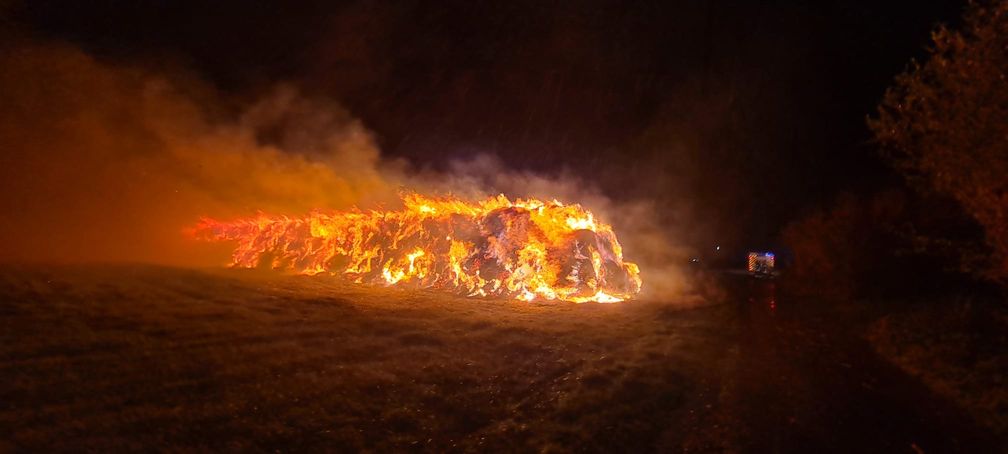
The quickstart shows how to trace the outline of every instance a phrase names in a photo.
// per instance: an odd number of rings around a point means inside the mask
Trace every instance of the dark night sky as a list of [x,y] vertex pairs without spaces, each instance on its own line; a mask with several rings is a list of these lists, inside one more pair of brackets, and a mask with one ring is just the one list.
[[[931,29],[939,22],[954,23],[964,4],[960,1],[709,2],[705,1],[603,2],[500,1],[390,2],[281,2],[255,7],[244,1],[149,1],[25,2],[12,8],[14,21],[37,36],[67,40],[105,58],[138,61],[166,59],[187,65],[227,93],[252,93],[279,81],[294,81],[308,94],[339,100],[375,132],[385,153],[435,167],[475,152],[493,152],[514,168],[548,172],[565,167],[586,178],[597,176],[600,187],[612,197],[652,197],[670,207],[686,199],[691,216],[717,217],[715,236],[746,225],[750,241],[766,241],[787,221],[829,201],[840,191],[868,191],[896,181],[875,156],[864,121],[893,77],[914,57],[921,57]],[[665,214],[673,223],[681,206]]]

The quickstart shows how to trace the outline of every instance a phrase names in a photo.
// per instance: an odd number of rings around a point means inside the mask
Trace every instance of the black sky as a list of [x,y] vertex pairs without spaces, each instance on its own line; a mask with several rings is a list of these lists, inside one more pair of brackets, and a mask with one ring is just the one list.
[[476,152],[495,153],[511,167],[550,172],[564,167],[585,178],[594,178],[610,197],[650,197],[658,200],[669,223],[704,217],[717,220],[696,241],[731,234],[765,242],[787,221],[829,201],[841,191],[868,191],[895,181],[872,150],[864,121],[896,73],[912,58],[922,56],[931,29],[938,23],[954,23],[962,10],[963,1],[876,1],[764,2],[654,1],[650,2],[560,1],[325,2],[145,1],[25,2],[10,9],[15,22],[37,36],[70,41],[97,55],[114,60],[182,62],[228,94],[254,93],[279,81],[293,81],[311,95],[339,100],[376,133],[384,153],[435,167]]

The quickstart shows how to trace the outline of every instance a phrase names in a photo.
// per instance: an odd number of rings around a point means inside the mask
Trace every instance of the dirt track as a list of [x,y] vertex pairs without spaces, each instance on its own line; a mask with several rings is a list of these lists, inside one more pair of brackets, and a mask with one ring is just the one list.
[[103,450],[141,447],[275,450],[457,450],[796,451],[991,452],[996,440],[974,426],[963,414],[875,357],[854,332],[842,332],[828,316],[776,298],[767,287],[739,285],[730,304],[689,309],[673,302],[636,302],[615,305],[531,304],[515,301],[464,299],[436,293],[355,287],[329,278],[283,276],[234,271],[194,271],[144,266],[6,267],[0,274],[0,450]]

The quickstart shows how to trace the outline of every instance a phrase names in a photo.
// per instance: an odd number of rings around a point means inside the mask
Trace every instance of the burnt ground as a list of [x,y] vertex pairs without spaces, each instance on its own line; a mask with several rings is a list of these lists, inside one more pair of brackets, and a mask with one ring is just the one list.
[[875,355],[844,312],[778,298],[769,282],[737,281],[727,304],[688,308],[676,301],[615,304],[545,304],[459,298],[431,292],[355,287],[330,278],[264,274],[248,271],[175,269],[146,266],[7,267],[0,270],[0,451],[179,449],[183,450],[490,451],[996,452],[1003,445],[966,414]]

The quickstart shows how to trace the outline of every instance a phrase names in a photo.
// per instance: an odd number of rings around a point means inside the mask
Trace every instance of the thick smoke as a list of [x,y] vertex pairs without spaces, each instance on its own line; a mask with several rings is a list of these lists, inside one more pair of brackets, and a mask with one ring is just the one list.
[[300,215],[315,209],[395,207],[402,187],[428,193],[451,193],[468,198],[496,193],[580,202],[615,227],[629,259],[641,263],[645,294],[654,295],[681,288],[680,274],[666,265],[678,262],[679,253],[668,240],[668,229],[654,223],[653,208],[647,202],[615,204],[592,187],[589,180],[563,172],[546,176],[508,170],[494,157],[473,153],[474,158],[450,164],[448,172],[410,169],[407,163],[383,159],[369,130],[338,105],[304,98],[291,86],[278,86],[245,105],[223,96],[181,71],[169,76],[135,67],[99,61],[75,48],[58,45],[33,45],[4,50],[0,60],[0,153],[0,261],[132,261],[191,266],[218,265],[227,261],[229,246],[198,242],[181,233],[201,216],[228,219],[257,213]]
[[382,170],[378,151],[365,128],[337,106],[321,109],[298,97],[291,88],[278,88],[234,118],[219,111],[222,104],[205,85],[185,85],[136,68],[110,67],[73,48],[32,46],[7,51],[0,62],[0,146],[3,150],[0,183],[4,195],[0,212],[0,237],[5,245],[0,252],[6,260],[132,260],[179,264],[220,263],[179,234],[201,214],[228,218],[256,212],[298,213],[319,207],[339,208],[388,200],[395,195],[394,180]]

